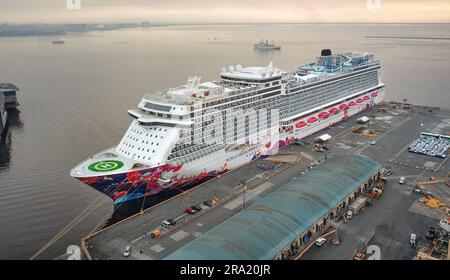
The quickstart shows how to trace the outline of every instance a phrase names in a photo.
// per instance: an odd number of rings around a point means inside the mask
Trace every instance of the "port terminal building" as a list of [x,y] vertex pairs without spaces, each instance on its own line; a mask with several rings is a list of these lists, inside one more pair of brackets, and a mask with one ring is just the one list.
[[349,205],[361,194],[368,190],[381,179],[381,165],[367,157],[348,155],[338,155],[330,158],[323,163],[307,171],[304,175],[300,175],[250,206],[166,257],[167,260],[250,260],[291,259],[296,256],[332,225],[334,221],[343,215]]

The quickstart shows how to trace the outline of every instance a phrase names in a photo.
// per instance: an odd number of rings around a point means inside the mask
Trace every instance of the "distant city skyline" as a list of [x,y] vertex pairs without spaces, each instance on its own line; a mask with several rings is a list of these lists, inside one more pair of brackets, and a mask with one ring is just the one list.
[[230,0],[224,1],[208,0],[67,0],[0,0],[0,23],[85,23],[147,21],[158,24],[183,23],[277,23],[299,23],[303,22],[322,23],[365,22],[381,23],[394,22],[445,23],[450,22],[450,0],[431,0],[427,1],[411,0],[281,0],[277,1],[269,0]]

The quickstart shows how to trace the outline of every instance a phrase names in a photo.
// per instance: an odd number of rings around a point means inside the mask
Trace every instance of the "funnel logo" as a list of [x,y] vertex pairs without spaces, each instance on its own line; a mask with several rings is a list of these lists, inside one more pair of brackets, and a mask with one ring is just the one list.
[[367,0],[367,8],[370,10],[380,10],[381,8],[381,0]]
[[66,3],[67,8],[70,10],[80,10],[81,8],[81,0],[67,0]]

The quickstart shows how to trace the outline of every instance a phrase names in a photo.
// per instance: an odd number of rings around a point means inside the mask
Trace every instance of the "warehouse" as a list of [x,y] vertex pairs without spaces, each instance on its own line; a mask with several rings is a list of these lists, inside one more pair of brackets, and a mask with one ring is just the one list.
[[246,260],[261,259],[288,259],[298,254],[308,244],[320,235],[329,225],[329,221],[342,214],[348,205],[356,199],[357,195],[368,189],[379,179],[381,166],[367,157],[346,155],[332,157],[322,164],[310,170],[304,175],[280,187],[267,196],[256,202],[252,205],[168,256],[166,259],[199,259],[203,260],[220,259]]

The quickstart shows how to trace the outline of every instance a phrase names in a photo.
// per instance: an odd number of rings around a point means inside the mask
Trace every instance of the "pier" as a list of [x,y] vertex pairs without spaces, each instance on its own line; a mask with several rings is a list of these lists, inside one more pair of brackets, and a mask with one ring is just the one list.
[[[301,259],[350,259],[365,245],[374,244],[381,248],[383,259],[412,259],[416,252],[409,247],[408,239],[411,232],[416,232],[418,236],[423,236],[430,225],[436,225],[437,217],[411,207],[421,198],[415,191],[416,183],[430,177],[445,178],[450,168],[448,157],[444,159],[409,153],[407,147],[424,132],[446,134],[450,133],[450,111],[437,108],[413,106],[406,110],[398,103],[385,103],[372,110],[362,112],[345,121],[336,124],[304,139],[304,144],[290,145],[281,149],[280,153],[271,159],[254,161],[250,163],[167,200],[144,211],[86,237],[81,240],[83,250],[88,259],[163,259],[172,254],[267,196],[276,191],[284,185],[296,180],[336,155],[353,155],[367,157],[392,171],[386,178],[385,190],[380,198],[373,200],[373,205],[362,211],[349,221],[338,220],[333,226],[340,241],[340,245],[333,245],[329,241],[322,247],[308,246],[308,251],[301,252]],[[367,128],[378,133],[360,133],[353,128],[358,126],[358,119],[364,116],[371,118]],[[314,143],[316,138],[325,133],[333,137],[323,144],[327,149],[318,149]],[[168,219],[174,219],[176,224],[168,229],[161,226],[161,222]],[[450,193],[441,185],[442,190],[437,192],[444,200],[450,198]],[[200,204],[201,210],[193,214],[186,213],[185,209]],[[123,249],[129,245],[132,251],[129,257],[123,257]],[[407,182],[403,185],[397,183],[400,176],[405,176]],[[209,207],[202,202],[206,201],[215,201]]]

